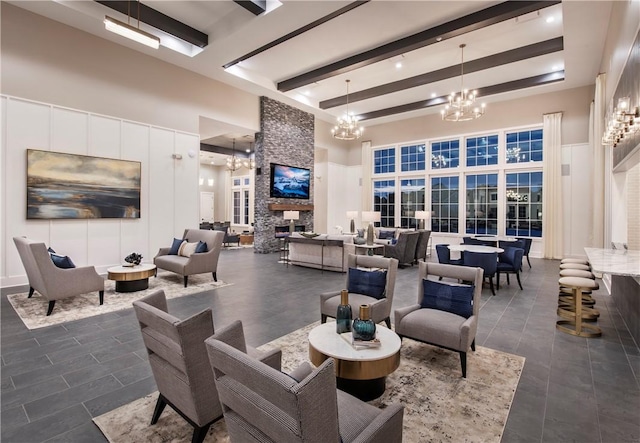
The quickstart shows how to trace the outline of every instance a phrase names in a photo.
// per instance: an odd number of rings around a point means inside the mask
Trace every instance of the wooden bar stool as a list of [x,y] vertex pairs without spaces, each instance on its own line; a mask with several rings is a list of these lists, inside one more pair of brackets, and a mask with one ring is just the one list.
[[556,328],[562,332],[581,337],[598,337],[602,335],[601,329],[597,326],[583,323],[583,309],[589,309],[583,307],[581,302],[583,289],[596,289],[599,285],[593,280],[588,278],[576,277],[563,277],[558,280],[560,285],[567,288],[571,288],[573,295],[573,302],[575,310],[572,314],[571,319],[557,321]]
[[591,268],[587,265],[574,263],[567,263],[559,265],[561,270],[568,269],[576,269],[581,270],[590,271]]

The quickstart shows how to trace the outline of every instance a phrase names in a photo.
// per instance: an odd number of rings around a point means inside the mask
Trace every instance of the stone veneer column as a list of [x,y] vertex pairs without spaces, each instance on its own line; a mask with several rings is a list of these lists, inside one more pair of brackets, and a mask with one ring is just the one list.
[[[297,205],[312,205],[314,193],[314,116],[311,114],[264,96],[260,99],[261,132],[256,135],[255,153],[257,171],[255,179],[254,238],[254,250],[258,253],[271,253],[279,250],[279,240],[275,238],[275,227],[290,224],[283,217],[283,211],[270,211],[268,207],[269,203],[277,203]],[[310,188],[310,200],[290,199],[278,199],[270,197],[270,163],[275,163],[297,167],[311,169]],[[313,211],[300,211],[300,219],[295,223],[305,225],[308,231],[313,230]]]

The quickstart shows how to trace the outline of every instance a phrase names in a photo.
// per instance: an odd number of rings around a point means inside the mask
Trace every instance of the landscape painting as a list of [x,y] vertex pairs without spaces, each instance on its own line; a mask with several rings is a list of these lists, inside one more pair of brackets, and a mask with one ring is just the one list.
[[140,218],[140,202],[141,166],[139,162],[27,149],[27,219],[85,219],[108,218]]

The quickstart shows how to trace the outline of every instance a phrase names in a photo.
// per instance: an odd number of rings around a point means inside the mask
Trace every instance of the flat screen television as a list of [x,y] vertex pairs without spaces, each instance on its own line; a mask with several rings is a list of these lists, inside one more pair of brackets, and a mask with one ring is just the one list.
[[310,199],[310,169],[296,167],[271,163],[270,168],[271,172],[270,179],[270,197],[277,198],[306,199]]

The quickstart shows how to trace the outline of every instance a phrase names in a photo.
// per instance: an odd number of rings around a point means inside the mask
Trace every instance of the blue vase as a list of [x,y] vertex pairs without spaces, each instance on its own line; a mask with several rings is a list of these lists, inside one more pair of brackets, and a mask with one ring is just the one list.
[[352,330],[353,339],[356,340],[369,341],[375,339],[376,325],[370,317],[370,305],[360,305],[359,312],[359,317],[353,321]]
[[351,307],[348,303],[348,290],[341,290],[341,304],[337,307],[336,322],[336,329],[338,334],[352,331],[351,330],[351,326],[352,312]]

